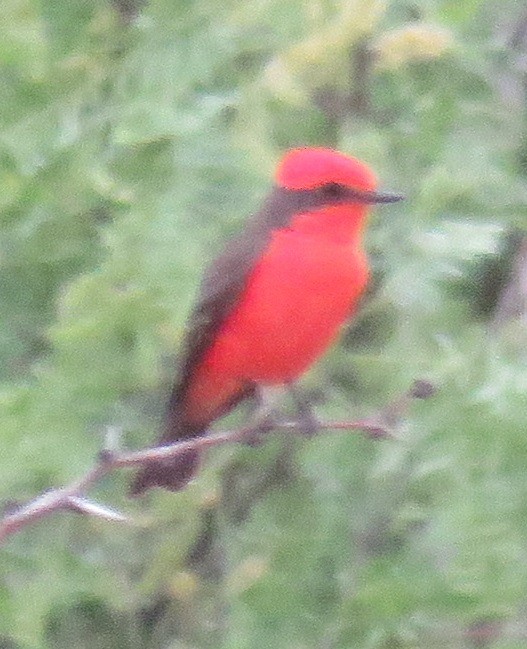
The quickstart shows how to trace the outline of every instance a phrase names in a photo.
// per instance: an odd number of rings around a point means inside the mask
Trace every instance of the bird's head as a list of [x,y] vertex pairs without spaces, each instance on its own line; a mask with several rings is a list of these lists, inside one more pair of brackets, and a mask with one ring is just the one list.
[[321,200],[327,199],[327,204],[368,204],[396,202],[403,199],[402,195],[380,192],[376,191],[377,183],[376,177],[367,165],[354,158],[334,150],[326,148],[297,148],[286,153],[279,164],[276,173],[276,181],[278,186],[288,190],[302,192],[311,192],[319,194]]

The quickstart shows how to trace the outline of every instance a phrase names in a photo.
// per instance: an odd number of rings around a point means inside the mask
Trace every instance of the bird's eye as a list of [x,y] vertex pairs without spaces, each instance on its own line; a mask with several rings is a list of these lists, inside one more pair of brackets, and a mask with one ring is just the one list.
[[328,183],[321,188],[321,191],[325,199],[333,200],[338,199],[342,197],[344,193],[344,187],[337,183]]

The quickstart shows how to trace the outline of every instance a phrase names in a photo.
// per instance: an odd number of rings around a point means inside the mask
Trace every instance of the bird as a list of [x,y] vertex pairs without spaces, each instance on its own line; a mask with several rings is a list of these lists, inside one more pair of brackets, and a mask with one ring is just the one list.
[[[342,326],[354,315],[359,299],[366,289],[370,275],[369,263],[364,248],[364,235],[372,205],[400,201],[403,195],[378,191],[376,176],[367,164],[345,153],[326,147],[298,147],[286,152],[277,165],[273,185],[260,210],[248,219],[238,235],[230,240],[205,271],[182,345],[178,375],[172,388],[158,446],[205,435],[212,424],[247,399],[254,398],[261,389],[292,384],[313,365],[337,337]],[[133,479],[130,490],[131,496],[137,496],[156,486],[179,492],[196,475],[200,466],[200,451],[189,449],[178,456],[149,462],[141,467]]]

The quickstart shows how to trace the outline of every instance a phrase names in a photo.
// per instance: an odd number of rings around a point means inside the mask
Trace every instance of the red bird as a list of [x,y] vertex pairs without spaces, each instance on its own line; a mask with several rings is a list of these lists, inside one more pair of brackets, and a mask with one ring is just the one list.
[[[376,192],[376,178],[367,166],[356,159],[330,149],[320,148],[300,148],[288,151],[277,167],[275,185],[260,211],[249,220],[239,236],[232,240],[205,273],[197,303],[192,315],[182,357],[181,371],[170,398],[165,425],[159,445],[205,434],[215,420],[225,415],[244,399],[253,396],[258,386],[287,384],[295,380],[322,355],[351,315],[368,282],[369,269],[363,246],[363,237],[370,204],[398,202],[402,196]],[[140,470],[133,483],[131,493],[137,495],[152,487],[162,487],[176,491],[184,487],[199,468],[199,452],[191,450],[178,457],[150,463]]]

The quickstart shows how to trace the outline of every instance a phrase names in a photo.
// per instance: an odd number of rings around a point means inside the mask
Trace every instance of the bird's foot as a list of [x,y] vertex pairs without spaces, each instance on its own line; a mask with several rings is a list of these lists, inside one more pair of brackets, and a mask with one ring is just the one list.
[[253,447],[262,445],[265,441],[268,434],[274,430],[281,422],[279,414],[275,406],[280,397],[281,390],[272,387],[256,386],[255,397],[255,408],[252,415],[248,432],[244,436],[244,443]]
[[267,435],[275,428],[278,422],[277,416],[273,413],[267,413],[266,415],[256,420],[255,421],[251,428],[244,437],[243,443],[251,447],[257,447],[262,445],[266,440]]
[[320,430],[320,421],[311,408],[310,409],[298,411],[296,419],[296,429],[299,434],[308,438],[315,436]]
[[297,431],[306,437],[310,438],[317,434],[321,428],[319,419],[317,417],[311,404],[304,393],[295,384],[291,383],[288,386],[288,390],[296,408],[296,417]]

